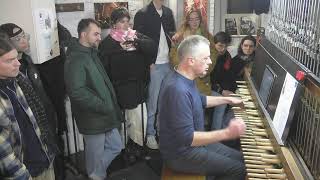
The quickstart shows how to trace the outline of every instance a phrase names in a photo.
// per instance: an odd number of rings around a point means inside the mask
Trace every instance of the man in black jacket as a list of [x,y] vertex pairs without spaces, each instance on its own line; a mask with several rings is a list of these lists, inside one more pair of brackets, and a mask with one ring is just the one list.
[[153,0],[151,3],[137,12],[134,19],[134,29],[143,34],[149,37],[154,40],[158,47],[157,46],[158,51],[153,56],[154,60],[150,67],[150,74],[149,95],[147,101],[148,118],[147,121],[147,146],[152,149],[158,149],[158,145],[155,139],[156,131],[154,126],[155,124],[156,115],[158,98],[159,94],[160,86],[166,74],[170,73],[169,56],[169,52],[171,45],[171,37],[176,30],[172,10],[167,7],[163,6],[164,0]]

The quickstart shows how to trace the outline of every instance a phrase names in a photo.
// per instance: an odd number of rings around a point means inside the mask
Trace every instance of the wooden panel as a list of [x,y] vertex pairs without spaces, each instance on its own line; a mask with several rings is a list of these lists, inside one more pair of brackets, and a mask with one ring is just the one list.
[[289,167],[292,173],[292,179],[300,180],[304,180],[305,179],[302,175],[299,168],[298,167],[298,166],[295,161],[295,160],[292,155],[288,148],[284,147],[281,147],[281,151],[283,156],[285,159],[286,165],[288,165],[288,169]]
[[207,178],[203,175],[195,174],[188,173],[178,172],[172,170],[167,167],[163,166],[162,171],[161,180],[204,180]]
[[67,3],[65,4],[56,4],[55,6],[56,8],[56,12],[69,12],[80,11],[84,11],[84,3]]

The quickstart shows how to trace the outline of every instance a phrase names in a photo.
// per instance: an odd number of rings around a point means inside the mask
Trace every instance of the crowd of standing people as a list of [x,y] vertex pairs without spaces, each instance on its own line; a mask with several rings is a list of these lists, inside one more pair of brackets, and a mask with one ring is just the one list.
[[[197,173],[220,179],[245,179],[245,168],[242,153],[236,148],[225,145],[220,142],[239,138],[246,128],[244,122],[238,118],[225,118],[231,110],[230,106],[243,106],[241,99],[231,96],[237,89],[236,81],[243,78],[244,70],[253,62],[256,43],[255,37],[249,35],[242,39],[236,56],[232,58],[227,49],[231,42],[230,34],[219,32],[213,36],[207,29],[199,9],[189,8],[182,25],[176,30],[174,17],[172,10],[165,6],[163,0],[154,0],[137,12],[133,20],[134,26],[130,27],[130,15],[126,8],[116,8],[111,14],[112,29],[106,39],[101,39],[101,25],[91,18],[81,20],[78,25],[78,38],[69,39],[64,66],[64,79],[66,92],[70,99],[72,111],[79,131],[84,136],[85,148],[86,171],[89,178],[95,180],[104,180],[107,176],[107,169],[116,156],[124,149],[121,124],[135,117],[125,116],[126,110],[132,110],[145,103],[147,110],[145,144],[149,149],[159,149],[165,165],[177,171]],[[12,23],[0,25],[0,172],[0,177],[6,179],[38,179],[54,180],[58,165],[57,158],[63,149],[59,149],[58,140],[57,113],[43,85],[38,71],[27,52],[29,48],[27,32],[17,25]]]

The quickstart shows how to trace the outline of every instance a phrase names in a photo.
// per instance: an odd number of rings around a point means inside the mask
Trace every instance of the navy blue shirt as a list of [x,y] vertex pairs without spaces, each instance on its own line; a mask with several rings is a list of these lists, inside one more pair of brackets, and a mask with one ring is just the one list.
[[188,79],[176,72],[174,72],[165,79],[160,90],[159,103],[160,142],[160,151],[163,159],[175,159],[181,156],[188,154],[192,149],[191,145],[193,140],[193,135],[194,131],[204,131],[204,109],[206,106],[206,96],[200,95],[196,85],[195,81]]

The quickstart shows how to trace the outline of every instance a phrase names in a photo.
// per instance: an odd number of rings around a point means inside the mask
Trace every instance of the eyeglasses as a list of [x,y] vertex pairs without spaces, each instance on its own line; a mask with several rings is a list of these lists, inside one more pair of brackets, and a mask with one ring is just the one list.
[[192,57],[202,63],[210,63],[211,61],[211,60],[210,56],[207,57],[199,59],[201,58]]
[[192,22],[196,22],[200,21],[200,18],[191,18],[187,21]]
[[27,39],[29,39],[29,35],[27,33],[23,32],[18,35],[14,37],[10,38],[10,39],[18,42],[22,40],[23,39],[29,40]]

